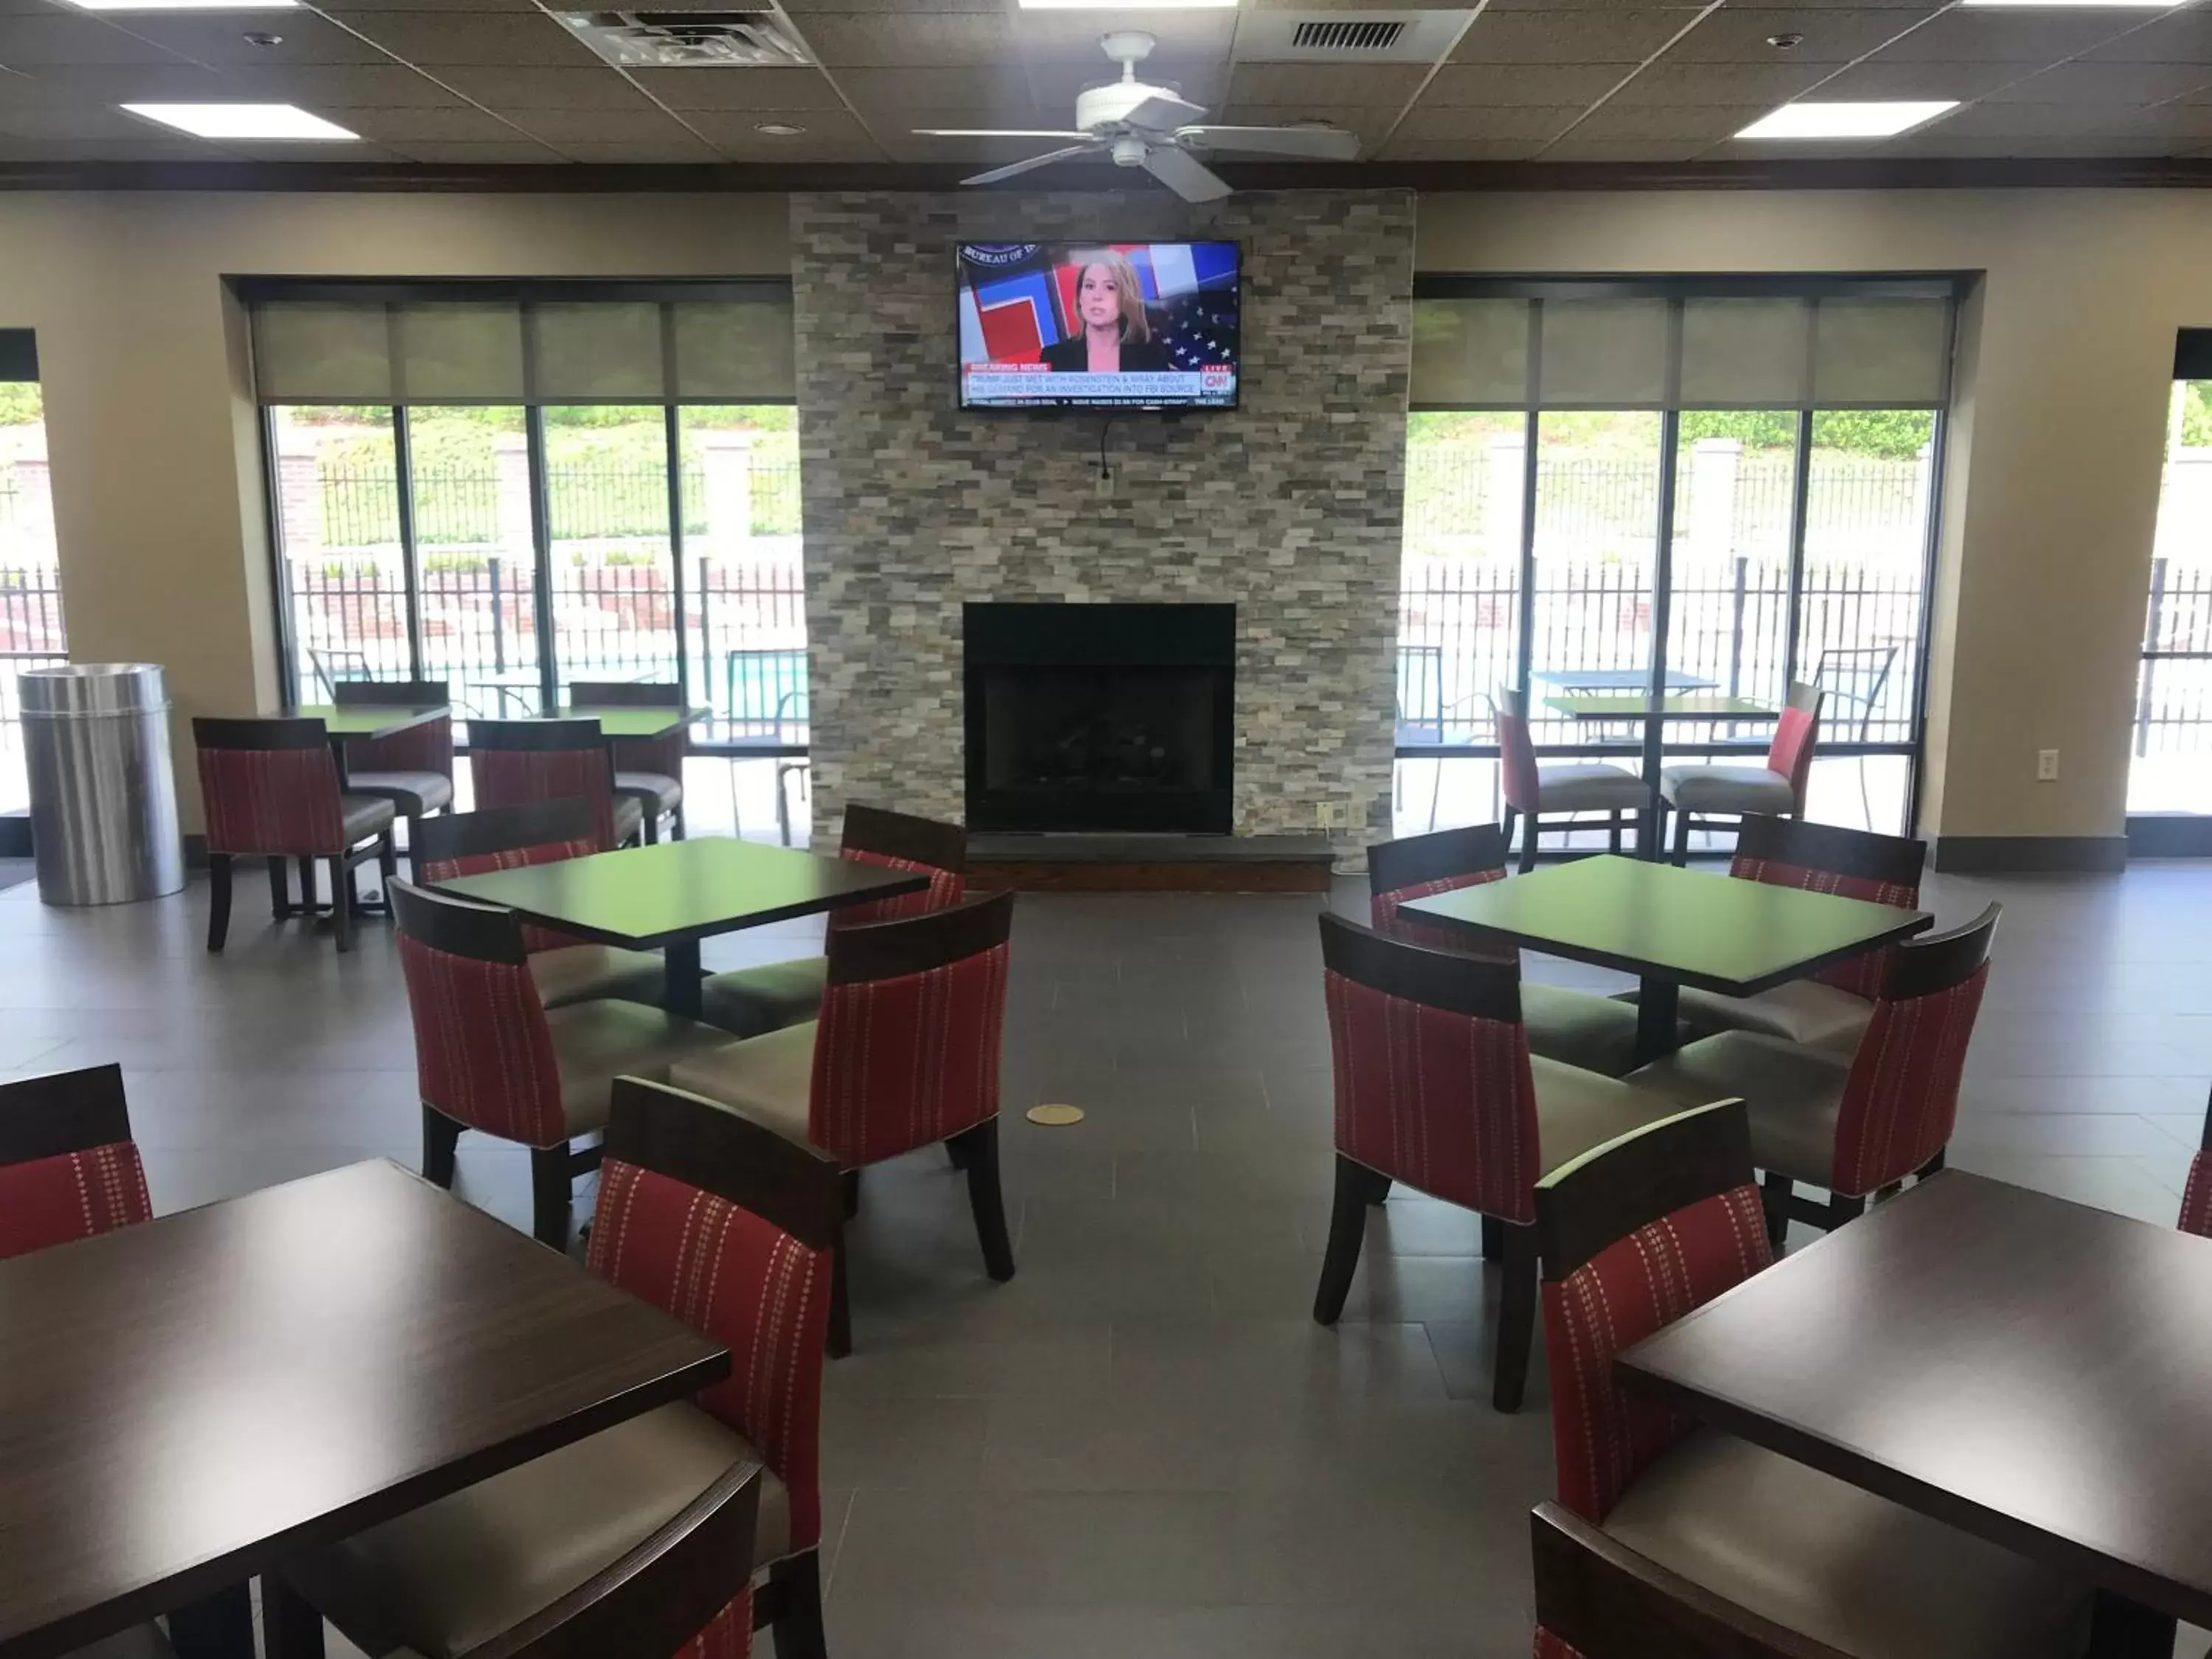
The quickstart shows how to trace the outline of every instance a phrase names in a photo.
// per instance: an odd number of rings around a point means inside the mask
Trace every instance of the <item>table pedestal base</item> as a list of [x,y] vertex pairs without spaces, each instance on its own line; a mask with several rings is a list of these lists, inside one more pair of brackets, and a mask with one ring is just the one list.
[[1679,987],[1673,981],[1646,977],[1640,981],[1636,1055],[1638,1064],[1645,1064],[1674,1053],[1678,1046]]
[[664,949],[665,976],[664,1006],[668,1012],[696,1020],[702,1012],[701,943],[696,939],[669,943]]
[[2177,1620],[2107,1592],[2100,1591],[2096,1596],[2088,1650],[2089,1659],[2172,1659],[2177,1638]]

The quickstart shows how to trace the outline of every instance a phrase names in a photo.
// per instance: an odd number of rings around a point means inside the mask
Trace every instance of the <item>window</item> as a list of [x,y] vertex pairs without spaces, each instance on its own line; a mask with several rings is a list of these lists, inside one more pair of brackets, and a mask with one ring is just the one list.
[[2212,732],[2212,330],[2182,331],[2170,402],[2166,445],[2134,720],[2127,805],[2131,837],[2143,852],[2203,854],[2212,850],[2212,835],[2200,820],[2212,819],[2212,768],[2205,759]]
[[0,330],[0,812],[17,811],[28,805],[16,673],[23,668],[66,661],[67,646],[63,618],[41,397],[33,342],[28,331]]
[[[1922,636],[1932,548],[1935,470],[1948,385],[1955,285],[1948,280],[1657,279],[1611,282],[1437,279],[1417,283],[1399,676],[1400,827],[1407,830],[1496,817],[1499,806],[1488,691],[1501,682],[1527,689],[1539,748],[1557,756],[1634,760],[1642,722],[1614,727],[1548,716],[1544,698],[1570,677],[1608,676],[1643,690],[1660,670],[1674,689],[1709,689],[1777,708],[1792,679],[1815,679],[1827,694],[1808,810],[1815,817],[1891,831],[1908,825],[1921,732]],[[1667,754],[1741,760],[1764,754],[1770,725],[1670,722]]]

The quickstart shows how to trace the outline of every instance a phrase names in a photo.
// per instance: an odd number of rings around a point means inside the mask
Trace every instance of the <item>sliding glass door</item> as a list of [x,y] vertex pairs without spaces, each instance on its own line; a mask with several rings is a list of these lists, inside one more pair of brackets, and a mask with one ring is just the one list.
[[2212,851],[2212,348],[2208,331],[2185,331],[2178,371],[2170,401],[2166,450],[2134,714],[2127,807],[2130,838],[2141,852],[2202,854]]

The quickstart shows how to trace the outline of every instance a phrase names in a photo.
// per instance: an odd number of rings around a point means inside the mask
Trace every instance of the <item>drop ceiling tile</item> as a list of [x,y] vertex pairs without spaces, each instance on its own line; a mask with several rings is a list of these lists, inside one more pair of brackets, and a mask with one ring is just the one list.
[[243,67],[223,70],[222,98],[289,102],[325,109],[448,106],[458,101],[453,92],[422,73],[396,64],[380,65],[311,65]]
[[1586,138],[1572,134],[1542,150],[1535,159],[1542,162],[1626,163],[1682,161],[1692,158],[1708,147],[1700,141],[1682,141]]
[[394,151],[368,143],[254,143],[227,141],[219,147],[228,159],[273,163],[319,165],[404,164],[407,158]]
[[1005,61],[1012,53],[1012,33],[1005,16],[997,14],[963,12],[908,16],[896,14],[813,13],[794,21],[817,60],[826,67],[978,66]]
[[426,66],[473,64],[514,67],[562,66],[591,68],[603,62],[555,18],[540,13],[455,11],[434,14],[422,11],[355,11],[343,15],[346,25],[404,61]]
[[1480,139],[1553,139],[1567,131],[1585,112],[1583,106],[1447,106],[1414,109],[1398,129],[1398,140],[1462,142]]
[[1504,12],[1485,11],[1475,19],[1450,54],[1450,62],[1468,64],[1548,64],[1641,59],[1660,51],[1674,36],[1698,21],[1702,7],[1630,8]]
[[[1002,15],[1006,9],[1005,0],[782,0],[782,9],[795,19],[802,19],[817,13],[945,13],[986,12]],[[702,9],[727,5],[728,0],[702,0]]]
[[2130,24],[2124,13],[2098,7],[2078,11],[2064,8],[2018,9],[1996,7],[1955,9],[1940,14],[1882,49],[1882,57],[1903,61],[2002,62],[2046,65],[2085,51],[2122,33]]
[[982,167],[1003,165],[1065,147],[1079,141],[1038,137],[934,137],[918,136],[903,124],[877,130],[883,151],[895,161],[970,166]]
[[1267,126],[1284,125],[1293,114],[1301,122],[1319,122],[1356,135],[1365,148],[1376,144],[1391,128],[1400,114],[1397,107],[1364,107],[1353,106],[1318,106],[1291,112],[1280,106],[1261,105],[1230,106],[1208,118],[1210,125],[1237,126]]
[[1290,64],[1277,63],[1238,63],[1232,68],[1228,101],[1242,105],[1403,105],[1420,87],[1429,70],[1419,65],[1338,64]]
[[57,141],[0,136],[0,162],[193,162],[218,161],[227,159],[222,152],[205,143],[181,137],[163,138],[157,135],[137,140],[108,141]]
[[1751,162],[1824,161],[1878,159],[1881,154],[1880,143],[1853,141],[1752,141],[1728,140],[1698,151],[1695,159],[1703,161]]
[[[1021,125],[1039,125],[1026,77],[1018,65],[1011,64],[994,67],[933,67],[907,70],[882,68],[859,68],[837,71],[833,79],[855,106],[867,112],[878,108],[974,108],[979,113],[1017,108],[1025,112]],[[978,119],[968,125],[993,125],[1006,124],[995,113],[991,119]],[[1066,119],[1068,111],[1054,111],[1054,120]]]
[[1935,62],[1901,62],[1879,57],[1844,70],[1819,84],[1815,95],[1824,100],[1967,100],[1983,96],[2021,77],[2022,66],[2007,64],[1961,64]]
[[1484,162],[1535,160],[1543,148],[1540,140],[1418,140],[1393,142],[1384,158],[1390,161]]
[[[440,67],[436,76],[472,100],[494,108],[631,110],[650,108],[649,99],[611,66],[595,68],[534,68],[453,65]],[[710,70],[678,72],[714,74]]]
[[[1036,57],[1090,59],[1110,75],[1118,75],[1118,67],[1104,57],[1099,45],[1102,35],[1127,19],[1091,10],[1017,11],[1012,22],[1013,35],[1021,51]],[[1237,30],[1237,10],[1224,9],[1180,12],[1164,11],[1143,19],[1142,28],[1158,40],[1153,56],[1139,67],[1141,77],[1153,81],[1158,63],[1182,55],[1226,60]]]
[[512,110],[501,112],[513,125],[529,136],[566,150],[572,143],[623,143],[675,142],[690,135],[674,116],[647,106],[638,110],[573,108]]
[[1972,103],[1939,118],[1937,123],[1949,133],[1963,137],[2076,137],[2105,131],[2126,111],[2110,106]]
[[2212,83],[2212,65],[2193,63],[2166,64],[2075,62],[2060,65],[2014,82],[1989,94],[1991,102],[2142,105],[2158,102],[2188,93]]
[[754,131],[763,117],[753,113],[700,112],[686,115],[686,123],[704,140],[728,154],[744,153],[748,159],[823,160],[830,159],[881,160],[881,153],[865,126],[848,112],[825,111],[793,117],[793,122],[806,128],[801,135],[779,137]]
[[[1727,6],[1709,15],[1667,52],[1667,61],[1844,64],[1871,52],[1939,8],[1923,3],[1910,9],[1858,5],[1826,7]],[[1771,36],[1788,33],[1802,34],[1800,44],[1785,51],[1767,44]]]
[[423,140],[400,142],[387,146],[417,163],[447,166],[502,166],[523,164],[562,164],[568,159],[555,149],[518,137],[506,142],[481,142]]
[[2094,136],[2036,139],[1946,136],[1936,130],[1924,134],[1907,134],[1886,144],[1883,155],[1905,159],[2075,159],[2120,158],[2179,153],[2193,141],[2185,137],[2157,138],[2118,138]]
[[2086,57],[2095,62],[2212,63],[2212,11],[2198,6],[2156,19],[2093,49]]
[[674,110],[806,110],[841,108],[843,105],[833,83],[817,69],[794,67],[750,67],[732,70],[705,69],[640,70],[632,72],[635,79],[655,100]]
[[176,62],[142,65],[61,65],[45,67],[27,73],[27,80],[39,89],[36,94],[19,91],[16,95],[86,100],[109,104],[139,101],[216,101],[240,96],[228,80],[211,70]]
[[[188,13],[166,16],[129,14],[126,26],[135,33],[185,58],[213,67],[388,64],[391,58],[376,45],[305,9],[283,12]],[[246,40],[248,33],[279,38],[276,46],[254,46]]]
[[1738,105],[1760,103],[1776,105],[1802,94],[1826,76],[1826,66],[1809,64],[1677,64],[1663,59],[1637,72],[1609,100],[1616,104]]
[[165,47],[86,14],[65,15],[49,9],[42,15],[0,17],[0,64],[16,70],[31,70],[50,66],[173,64],[184,61]]
[[404,148],[414,143],[513,143],[521,137],[512,125],[472,106],[457,103],[449,106],[392,108],[361,108],[349,111],[343,123],[370,140]]
[[2212,137],[2212,102],[2177,102],[2145,108],[2106,112],[2109,120],[2093,136],[2117,140],[2124,137],[2172,137],[2193,139]]
[[1567,135],[1577,139],[1605,138],[1675,142],[1695,140],[1713,143],[1729,137],[1767,112],[1771,105],[1676,108],[1607,104],[1595,109]]
[[[963,141],[924,140],[913,136],[916,128],[966,129],[1058,130],[1060,125],[1026,103],[1010,99],[1000,104],[967,105],[951,108],[927,106],[887,106],[862,104],[857,111],[864,125],[886,146],[910,142],[920,144]],[[1006,160],[1050,145],[1050,141],[1021,140],[1022,148]],[[796,118],[805,122],[811,118],[800,116]]]
[[538,10],[536,0],[313,0],[317,9],[339,17],[356,12],[405,11],[442,14],[487,12],[527,14]]
[[88,140],[137,141],[146,137],[150,124],[112,106],[90,103],[57,103],[41,106],[0,105],[0,130],[14,137],[57,141]]
[[1442,67],[1421,94],[1418,107],[1500,104],[1554,106],[1574,104],[1588,106],[1638,70],[1636,64],[1580,64],[1504,66],[1450,64]]
[[563,141],[556,146],[569,160],[580,163],[609,165],[712,165],[723,159],[713,147],[678,130],[673,137],[647,139],[598,141]]
[[[1115,67],[1102,58],[1077,58],[1046,59],[1032,57],[1025,60],[1027,80],[1041,108],[1052,112],[1054,119],[1072,119],[1075,100],[1081,91],[1118,79]],[[1148,83],[1166,88],[1192,102],[1211,108],[1222,106],[1229,98],[1231,67],[1224,60],[1182,53],[1171,58],[1157,57],[1146,64],[1145,78]]]

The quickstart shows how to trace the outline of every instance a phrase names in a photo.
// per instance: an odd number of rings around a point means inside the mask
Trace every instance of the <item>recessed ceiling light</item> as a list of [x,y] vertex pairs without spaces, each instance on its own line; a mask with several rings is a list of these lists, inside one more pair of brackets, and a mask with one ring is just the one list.
[[262,10],[297,9],[302,0],[65,0],[67,3],[88,11],[108,12],[204,11]]
[[1843,139],[1891,137],[1920,125],[1956,106],[1957,100],[1933,101],[1802,101],[1786,104],[1734,135],[1740,139]]
[[127,112],[198,137],[213,139],[323,142],[358,140],[359,135],[289,104],[173,104],[131,103],[120,106]]
[[1113,10],[1121,11],[1221,9],[1234,9],[1239,0],[1018,0],[1022,9],[1054,10]]
[[804,125],[783,122],[764,122],[756,124],[753,131],[769,137],[782,137],[799,136],[807,131]]

